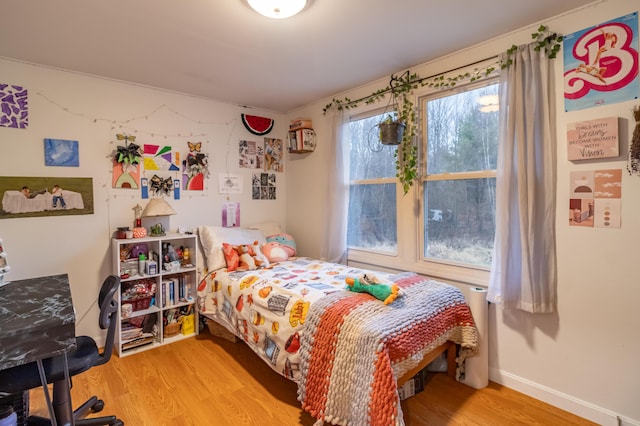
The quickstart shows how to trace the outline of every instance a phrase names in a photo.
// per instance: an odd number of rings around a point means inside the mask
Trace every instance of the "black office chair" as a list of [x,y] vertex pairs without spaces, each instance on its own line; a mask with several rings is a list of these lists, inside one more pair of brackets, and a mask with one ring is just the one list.
[[[117,322],[117,303],[114,297],[119,288],[120,279],[113,275],[106,278],[101,288],[98,301],[100,308],[99,326],[103,329],[108,329],[104,350],[101,354],[93,338],[85,336],[76,336],[76,349],[67,353],[67,359],[69,370],[69,377],[79,374],[95,366],[105,364],[111,358]],[[71,413],[71,403],[68,399],[67,383],[64,367],[64,356],[60,355],[42,361],[48,384],[53,382],[53,404],[56,417],[61,424],[71,424],[71,415],[76,425],[111,425],[124,426],[123,422],[114,416],[109,416],[84,419],[89,412],[100,412],[104,406],[104,402],[95,396],[92,397],[78,408]],[[0,393],[17,394],[42,385],[36,362],[27,364],[0,371]],[[28,425],[51,425],[50,419],[31,416],[28,420]]]

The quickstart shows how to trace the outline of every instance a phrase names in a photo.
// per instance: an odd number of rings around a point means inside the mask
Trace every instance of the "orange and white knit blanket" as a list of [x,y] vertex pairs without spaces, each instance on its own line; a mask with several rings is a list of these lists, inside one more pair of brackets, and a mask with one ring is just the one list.
[[449,340],[461,345],[458,361],[459,365],[477,350],[478,336],[471,312],[462,293],[457,288],[410,273],[405,273],[391,278],[403,290],[403,296],[387,306],[368,294],[341,292],[330,294],[311,305],[301,342],[301,378],[298,384],[298,398],[303,408],[319,421],[342,425],[404,425],[396,380],[418,365],[424,355]]

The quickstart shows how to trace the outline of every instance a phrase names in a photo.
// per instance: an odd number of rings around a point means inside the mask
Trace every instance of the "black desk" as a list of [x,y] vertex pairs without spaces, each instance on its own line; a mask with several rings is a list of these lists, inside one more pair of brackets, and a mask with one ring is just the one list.
[[[64,354],[75,347],[75,314],[71,297],[68,276],[64,274],[52,276],[13,281],[0,288],[0,370]],[[47,391],[46,396],[50,405]]]

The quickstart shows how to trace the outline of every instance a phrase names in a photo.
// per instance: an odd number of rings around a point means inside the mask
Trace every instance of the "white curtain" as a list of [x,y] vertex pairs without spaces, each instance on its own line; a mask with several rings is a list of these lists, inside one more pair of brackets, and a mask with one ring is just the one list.
[[487,299],[508,309],[519,309],[534,313],[550,313],[556,310],[556,282],[557,278],[555,238],[556,157],[554,92],[551,61],[544,52],[535,51],[533,45],[519,46],[512,58],[512,64],[501,72],[499,88],[500,104],[500,126],[496,189],[496,238]]
[[326,168],[331,171],[329,179],[325,228],[324,241],[321,251],[321,259],[332,262],[341,263],[346,263],[347,251],[347,232],[349,185],[348,163],[349,153],[349,126],[348,115],[343,111],[335,111],[333,118],[333,134],[330,141],[330,158]]

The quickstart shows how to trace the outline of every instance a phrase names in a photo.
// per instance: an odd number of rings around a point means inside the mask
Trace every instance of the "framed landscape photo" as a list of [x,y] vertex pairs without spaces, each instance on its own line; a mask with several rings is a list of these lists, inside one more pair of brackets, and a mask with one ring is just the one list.
[[0,176],[0,198],[2,202],[0,213],[0,219],[33,217],[94,214],[93,182],[91,178],[43,177],[32,177]]

